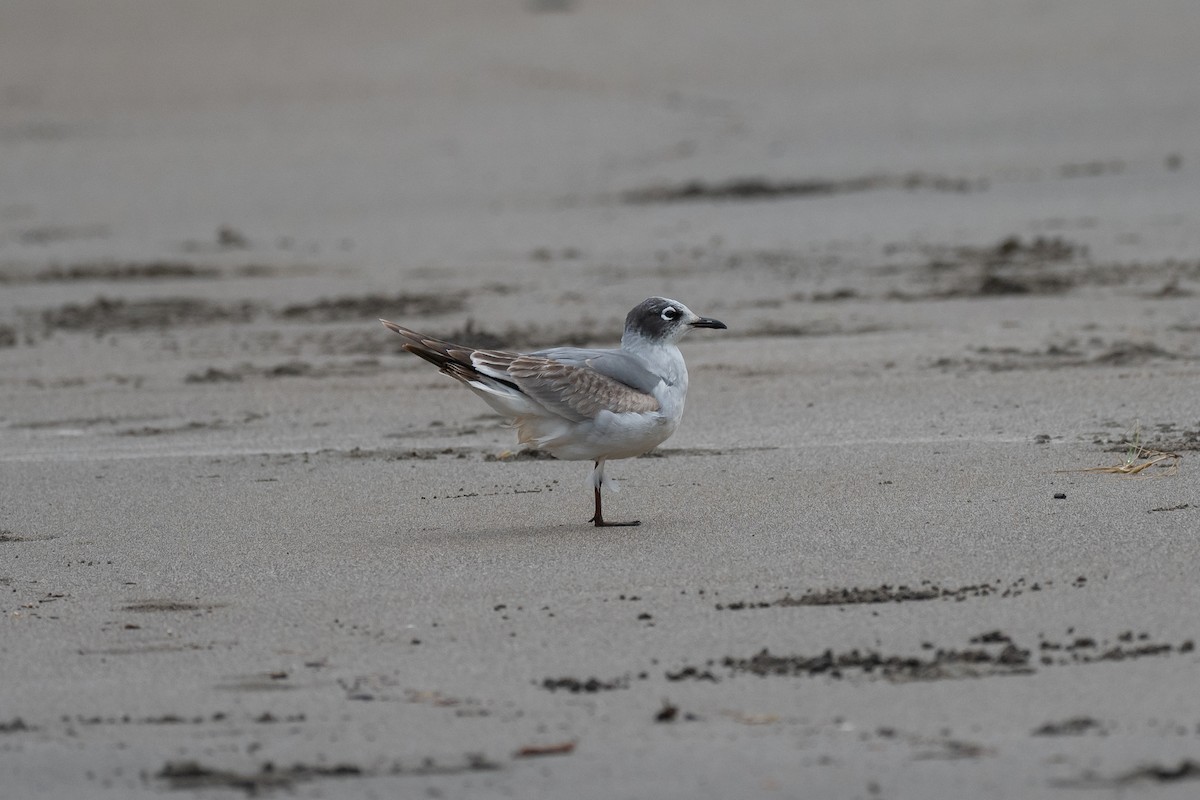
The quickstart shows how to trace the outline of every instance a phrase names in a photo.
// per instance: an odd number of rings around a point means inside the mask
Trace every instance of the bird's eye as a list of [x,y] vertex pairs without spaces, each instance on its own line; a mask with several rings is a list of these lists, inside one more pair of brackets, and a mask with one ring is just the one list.
[[673,321],[678,315],[678,311],[673,307],[666,307],[661,313],[661,318],[666,321]]

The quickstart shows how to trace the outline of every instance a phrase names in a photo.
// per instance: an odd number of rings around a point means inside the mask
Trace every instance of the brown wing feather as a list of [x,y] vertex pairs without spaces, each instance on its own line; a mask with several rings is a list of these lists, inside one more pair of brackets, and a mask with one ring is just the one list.
[[585,366],[573,366],[538,356],[503,354],[489,352],[476,354],[476,361],[498,368],[503,368],[521,390],[548,408],[569,418],[580,420],[593,418],[601,411],[606,410],[615,413],[646,413],[660,410],[660,405],[654,397],[597,372]]

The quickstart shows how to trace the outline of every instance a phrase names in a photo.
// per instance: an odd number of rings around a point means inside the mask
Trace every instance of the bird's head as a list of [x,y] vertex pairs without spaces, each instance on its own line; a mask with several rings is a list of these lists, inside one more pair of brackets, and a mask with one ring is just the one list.
[[634,337],[653,343],[674,343],[693,328],[726,329],[726,325],[718,320],[697,315],[686,306],[678,301],[662,297],[650,297],[631,310],[626,318],[624,338]]

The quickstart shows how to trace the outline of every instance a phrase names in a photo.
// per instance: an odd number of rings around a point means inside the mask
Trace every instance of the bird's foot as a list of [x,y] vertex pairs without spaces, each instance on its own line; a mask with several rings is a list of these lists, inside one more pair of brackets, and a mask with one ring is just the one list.
[[640,526],[640,520],[627,521],[617,522],[607,521],[598,516],[594,516],[588,521],[594,523],[595,527],[617,527]]

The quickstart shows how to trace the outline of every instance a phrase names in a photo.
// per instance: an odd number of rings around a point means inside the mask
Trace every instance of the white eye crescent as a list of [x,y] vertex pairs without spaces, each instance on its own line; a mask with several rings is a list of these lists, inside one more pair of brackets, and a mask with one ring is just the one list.
[[668,306],[661,313],[661,318],[665,321],[671,321],[677,318],[679,312],[673,307]]

